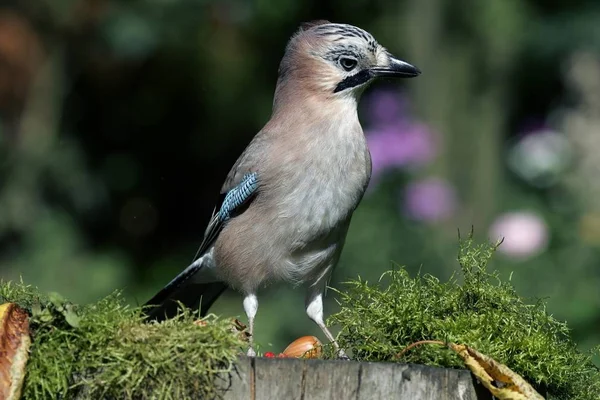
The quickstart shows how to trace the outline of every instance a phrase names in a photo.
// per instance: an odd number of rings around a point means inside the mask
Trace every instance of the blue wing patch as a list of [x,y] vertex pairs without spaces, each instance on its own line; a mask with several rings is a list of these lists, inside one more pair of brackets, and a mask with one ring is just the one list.
[[[232,217],[235,212],[240,211],[240,207],[250,200],[257,190],[259,185],[258,174],[254,172],[244,175],[240,183],[226,193],[220,207],[216,208],[206,229],[203,241],[195,257],[206,252],[214,242],[225,223]],[[156,305],[161,304],[186,281],[198,271],[202,266],[202,257],[195,261],[183,271],[150,300],[145,305]],[[154,313],[158,316],[162,309],[158,308]],[[224,289],[224,287],[217,287],[219,293]]]
[[225,197],[218,213],[219,219],[224,222],[231,218],[231,213],[248,200],[254,193],[258,187],[258,177],[257,173],[248,173],[243,177],[241,182],[227,193]]
[[259,185],[259,180],[257,172],[252,172],[244,175],[240,183],[226,193],[219,208],[215,208],[215,211],[206,229],[203,241],[196,255],[197,256],[204,253],[210,246],[213,243],[226,221],[230,219],[234,213],[239,210],[242,205],[250,200],[257,190]]

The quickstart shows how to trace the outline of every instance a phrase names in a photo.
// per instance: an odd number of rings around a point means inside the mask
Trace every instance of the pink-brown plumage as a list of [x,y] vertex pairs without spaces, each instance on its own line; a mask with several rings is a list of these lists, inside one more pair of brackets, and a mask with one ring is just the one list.
[[[364,88],[377,76],[416,76],[418,72],[415,67],[394,58],[366,32],[354,26],[318,21],[303,25],[290,39],[280,65],[271,118],[251,142],[233,166],[222,187],[222,193],[226,193],[238,186],[246,174],[253,173],[258,177],[258,186],[251,199],[232,219],[222,220],[217,208],[207,231],[210,235],[220,229],[214,243],[206,238],[201,257],[148,303],[161,305],[153,315],[159,314],[168,299],[186,298],[194,286],[186,290],[182,285],[189,281],[202,291],[197,298],[207,292],[207,282],[222,281],[244,294],[244,307],[249,320],[249,330],[252,335],[254,318],[258,308],[257,291],[265,285],[279,280],[308,286],[306,301],[307,314],[337,346],[333,337],[324,324],[322,299],[328,278],[338,262],[353,213],[363,196],[371,176],[371,159],[357,114],[357,104]],[[212,292],[207,300],[210,305],[215,296]],[[254,355],[251,340],[249,354]]]

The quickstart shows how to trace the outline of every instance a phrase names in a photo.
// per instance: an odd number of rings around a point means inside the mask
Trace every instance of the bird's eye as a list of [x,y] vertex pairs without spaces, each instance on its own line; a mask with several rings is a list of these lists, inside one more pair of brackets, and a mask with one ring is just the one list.
[[351,71],[353,69],[357,66],[357,60],[352,58],[343,57],[339,59],[339,63],[343,69],[347,71]]

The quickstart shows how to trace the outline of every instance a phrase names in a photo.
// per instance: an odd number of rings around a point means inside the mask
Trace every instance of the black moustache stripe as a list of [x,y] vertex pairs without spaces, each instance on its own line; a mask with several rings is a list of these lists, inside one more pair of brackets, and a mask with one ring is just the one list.
[[365,69],[351,76],[346,77],[346,78],[339,82],[333,92],[336,93],[344,90],[350,88],[363,84],[370,80],[372,77],[371,70]]

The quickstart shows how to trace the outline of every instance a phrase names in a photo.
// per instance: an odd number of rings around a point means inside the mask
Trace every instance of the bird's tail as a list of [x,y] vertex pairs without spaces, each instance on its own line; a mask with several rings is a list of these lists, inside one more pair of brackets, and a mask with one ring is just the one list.
[[148,320],[162,321],[176,316],[181,307],[180,303],[190,308],[195,311],[200,307],[200,316],[205,316],[209,309],[226,288],[225,284],[221,282],[199,282],[194,276],[201,273],[201,270],[208,268],[202,264],[205,257],[201,257],[183,271],[144,305],[144,313]]

